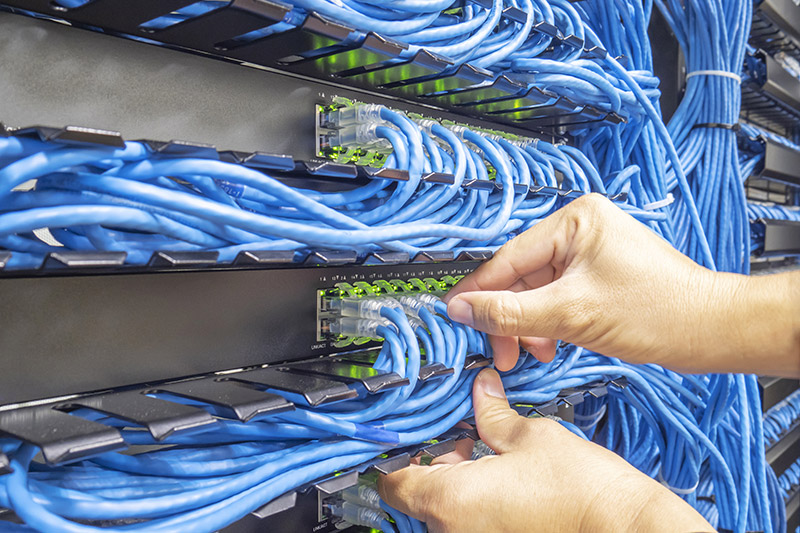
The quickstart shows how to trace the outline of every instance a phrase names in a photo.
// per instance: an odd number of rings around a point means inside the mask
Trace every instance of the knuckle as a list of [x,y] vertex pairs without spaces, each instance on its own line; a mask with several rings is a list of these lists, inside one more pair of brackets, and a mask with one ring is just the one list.
[[515,299],[498,297],[485,300],[480,312],[484,323],[489,333],[503,335],[507,335],[514,334],[518,327],[519,305]]
[[596,224],[598,220],[606,217],[609,213],[608,208],[611,204],[609,200],[603,196],[597,193],[590,193],[579,198],[569,205],[576,207],[570,211],[571,218],[574,224],[579,225],[584,225],[591,229],[599,229],[604,226],[601,224]]
[[[458,494],[459,491],[448,490],[448,484],[444,484],[436,482],[423,483],[420,489],[420,493],[414,496],[421,502],[418,505],[419,516],[418,519],[426,523],[441,524],[445,522],[448,516],[452,515],[453,506],[458,503],[454,499]],[[439,468],[440,472],[450,470],[449,465],[438,465],[430,468]]]
[[588,320],[584,305],[581,298],[575,298],[564,301],[561,307],[558,319],[563,327],[571,331],[582,329],[584,327]]
[[524,418],[520,416],[517,416],[512,425],[509,435],[509,441],[516,443],[529,443],[534,433],[535,428],[529,419]]
[[[569,283],[565,285],[554,285],[550,287],[553,292],[553,300],[559,304],[550,307],[545,318],[545,322],[549,322],[560,332],[566,333],[571,337],[585,328],[595,320],[599,307],[592,302],[591,291],[586,291],[582,284]],[[573,339],[563,339],[571,342]]]
[[554,442],[554,438],[563,433],[559,423],[551,419],[543,417],[525,419],[526,425],[526,437],[530,440],[535,440],[547,443]]
[[577,205],[586,210],[593,212],[597,210],[605,208],[610,202],[608,199],[599,193],[594,192],[582,196],[575,201],[572,205]]

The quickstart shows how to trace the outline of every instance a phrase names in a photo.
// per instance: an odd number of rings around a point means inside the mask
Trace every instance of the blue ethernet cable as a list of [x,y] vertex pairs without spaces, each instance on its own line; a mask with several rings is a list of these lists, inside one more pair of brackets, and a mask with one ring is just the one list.
[[[443,422],[440,427],[449,424],[451,424],[460,417],[464,416],[465,412],[462,410],[466,408],[463,407],[453,415],[451,410],[451,406],[447,405],[439,412],[433,414],[433,417],[439,418],[443,415],[451,420]],[[456,401],[460,400],[466,403],[468,403],[471,380],[466,380],[460,387],[461,392],[456,395],[454,400],[448,400],[451,401]],[[426,417],[415,414],[415,418],[403,420],[403,418],[398,419],[398,422],[392,424],[399,424],[404,427],[419,427],[419,425]],[[590,374],[595,374],[600,373],[596,366],[595,369],[589,368],[587,369]],[[178,459],[181,452],[176,450],[173,454],[175,455],[174,460]],[[571,360],[575,363],[581,359],[574,357]],[[569,370],[564,368],[564,372],[561,373],[562,376],[569,374],[564,374]],[[544,377],[548,377],[548,373],[547,372],[540,374]],[[553,397],[557,392],[558,388],[554,387]],[[362,446],[372,446],[368,443],[363,443]],[[439,312],[443,306],[439,306]],[[295,457],[294,452],[290,456]],[[194,451],[192,453],[196,454],[198,452]],[[578,352],[575,349],[573,353]],[[449,415],[445,415],[445,413],[450,413]],[[200,462],[198,466],[204,463]],[[563,360],[559,362],[563,364]],[[538,365],[535,363],[534,367]],[[340,445],[344,447],[344,444]],[[243,468],[243,464],[242,466],[239,468]]]
[[[320,195],[307,195],[284,186],[262,173],[218,161],[195,158],[156,161],[145,151],[140,161],[127,163],[110,159],[100,160],[108,168],[101,177],[84,172],[60,172],[41,179],[33,191],[14,191],[6,203],[17,208],[47,205],[55,207],[58,202],[77,205],[82,203],[124,205],[141,209],[184,224],[183,233],[170,233],[171,239],[161,242],[151,239],[136,243],[135,226],[125,235],[124,246],[116,241],[119,232],[106,231],[101,220],[92,220],[88,230],[71,227],[65,214],[54,211],[51,220],[65,244],[76,249],[127,249],[142,250],[131,254],[129,261],[147,262],[146,241],[163,249],[218,249],[227,261],[249,244],[255,249],[299,248],[305,243],[337,248],[355,245],[367,247],[383,239],[371,231],[401,231],[412,244],[385,242],[387,248],[413,251],[441,240],[449,247],[463,246],[465,239],[477,243],[498,241],[498,232],[511,232],[525,223],[507,220],[509,205],[524,217],[541,217],[557,206],[554,201],[528,200],[508,188],[498,193],[502,199],[498,205],[487,191],[462,191],[453,186],[447,191],[455,200],[449,204],[434,194],[418,196],[411,189],[412,205],[423,205],[418,215],[428,212],[432,215],[415,221],[413,208],[402,228],[392,223],[396,218],[383,219],[381,228],[371,228],[358,240],[336,238],[325,226],[368,229],[359,219],[368,211],[376,218],[376,208],[349,206],[332,210]],[[483,145],[484,154],[500,171],[498,177],[506,183],[527,183],[527,166],[536,150],[529,147],[523,152],[509,142],[503,145],[476,135],[471,140]],[[463,164],[464,145],[448,130],[435,123],[434,132],[453,148],[456,177],[469,176],[472,168],[485,177],[485,169],[476,152],[466,150],[473,157]],[[36,241],[21,241],[16,236],[6,235],[4,242],[23,253],[35,253]],[[424,223],[437,223],[454,220],[459,227],[448,230],[441,226],[423,239],[418,238],[432,227]],[[193,235],[188,226],[194,226],[225,240],[215,242]],[[585,167],[585,162],[576,163],[554,152],[558,157],[560,168]],[[179,185],[160,174],[184,175],[189,185]],[[27,178],[48,170],[30,165],[23,177]],[[414,124],[394,116],[408,131],[415,128]],[[474,211],[456,209],[458,201],[467,203]],[[424,158],[422,143],[416,142],[415,153]],[[390,194],[382,209],[398,198],[397,194]],[[405,138],[422,139],[421,130]],[[289,206],[275,207],[285,200],[289,200]],[[180,229],[168,219],[162,223]],[[374,190],[383,191],[387,186],[383,183]],[[181,244],[187,239],[195,248]],[[545,181],[552,185],[553,178],[545,176]],[[39,247],[40,254],[51,250]],[[394,209],[398,217],[405,211]],[[469,138],[472,133],[458,130]],[[429,200],[416,203],[422,196]],[[520,209],[532,205],[535,210]],[[260,208],[256,201],[265,202]]]
[[797,460],[784,471],[778,479],[778,484],[785,496],[784,497],[788,499],[789,495],[797,491],[800,486],[800,460]]
[[[704,188],[686,186],[680,179],[680,166],[670,148],[672,142],[666,137],[651,103],[658,97],[651,76],[640,74],[652,70],[648,41],[644,29],[652,6],[648,4],[584,2],[573,9],[553,1],[555,9],[550,10],[549,21],[556,21],[569,31],[583,31],[598,38],[615,55],[626,55],[633,67],[626,73],[612,62],[583,63],[573,62],[573,66],[586,70],[570,72],[574,78],[592,78],[588,73],[600,74],[615,91],[611,93],[605,81],[596,80],[596,89],[563,77],[543,78],[601,107],[619,95],[622,111],[629,115],[629,122],[615,127],[599,128],[597,132],[576,130],[576,143],[603,179],[606,189],[613,191],[610,185],[631,191],[631,207],[641,220],[648,219],[642,209],[650,203],[664,199],[668,190],[680,189],[681,198],[675,207],[661,207],[651,227],[694,257],[708,262],[710,250],[721,268],[736,262],[737,247],[731,245],[732,239],[746,239],[747,235],[740,222],[719,224],[707,215],[727,211],[738,199],[733,195],[729,203],[719,203],[709,191],[719,190],[723,183],[716,181],[709,182]],[[728,475],[713,465],[699,467],[695,459],[687,470],[675,461],[683,455],[683,446],[697,446],[691,440],[699,437],[696,433],[679,431],[680,425],[693,423],[678,403],[685,401],[696,411],[698,431],[709,436],[708,441],[701,439],[707,449],[717,448],[716,458],[721,457],[735,467],[735,482],[739,488],[756,487],[752,492],[766,496],[763,482],[754,478],[763,477],[764,469],[759,465],[760,457],[755,453],[753,468],[756,472],[748,483],[746,469],[738,468],[741,452],[737,450],[748,436],[744,432],[736,433],[737,422],[749,416],[757,434],[759,424],[751,417],[756,410],[757,396],[747,389],[753,387],[752,378],[738,383],[712,376],[704,378],[708,392],[707,398],[699,402],[682,391],[680,397],[662,386],[678,378],[672,375],[668,379],[644,371],[645,379],[652,382],[655,396],[640,397],[629,390],[620,395],[613,394],[615,408],[608,410],[609,419],[614,412],[615,423],[608,422],[601,427],[601,434],[612,436],[611,446],[620,446],[624,456],[630,456],[634,450],[641,450],[637,463],[655,475],[656,450],[661,448],[664,457],[671,461],[663,472],[673,488],[686,490],[687,482],[699,477],[698,490],[712,486],[707,480],[714,479],[713,487],[728,485]],[[526,379],[517,381],[519,389],[512,392],[523,397],[545,399],[555,394],[558,388],[596,377],[600,361],[579,354],[577,350],[561,350],[567,355],[561,355],[553,367],[522,362],[518,370]],[[726,490],[716,494],[719,503],[706,509],[713,524],[741,529],[744,515],[765,517],[775,516],[774,497],[767,501],[738,502]],[[476,212],[475,223],[455,212],[444,210],[424,215],[437,223],[445,221],[471,224],[471,228],[483,228],[491,215],[500,213],[500,204],[487,193],[472,191],[458,200],[471,207],[466,214]],[[433,3],[393,2],[380,4],[351,1],[344,3],[365,16],[383,18],[369,23],[386,27],[391,22],[396,22],[401,13],[433,13]],[[81,247],[113,245],[113,236],[98,223],[91,231],[78,227],[60,231],[61,238]],[[558,158],[560,168],[567,169],[572,177],[568,182],[583,190],[598,190],[597,182],[588,187],[580,176],[585,176],[591,183],[594,176],[584,160]],[[526,163],[530,169],[541,169],[543,178],[555,183],[553,165],[534,147],[525,147]],[[234,229],[246,232],[250,229],[232,228],[228,220],[219,219],[206,226],[207,232],[197,234],[195,240],[238,235]],[[510,61],[530,59],[544,51],[546,39],[535,38],[507,57]],[[532,225],[549,212],[547,207],[520,215],[527,202],[514,198],[517,208],[512,215],[525,219],[519,229]],[[679,142],[685,138],[700,139],[695,131],[687,136],[678,135],[675,139],[680,159],[696,166],[701,153],[695,148],[684,151]],[[476,241],[465,241],[454,236],[438,241],[442,237],[411,232],[421,245],[438,242],[454,247]],[[486,170],[478,154],[470,149],[464,174],[486,176]],[[207,179],[196,182],[195,186],[207,196],[213,197],[229,207],[234,207],[227,198],[221,197]],[[501,177],[513,183],[518,172],[507,164],[516,154],[511,148],[505,156],[499,151],[495,154],[498,161],[505,161],[506,169]],[[682,16],[677,8],[667,15],[682,42],[689,43],[692,39],[679,23]],[[257,244],[263,246],[300,247],[307,243],[271,236]],[[678,425],[673,421],[665,427],[659,401],[683,413]],[[4,243],[33,250],[36,243],[26,235],[9,235]],[[541,61],[552,60],[558,65],[572,53],[562,47],[549,56],[542,56]],[[319,221],[306,218],[301,213],[284,211],[287,218],[318,228]],[[390,185],[381,181],[380,186],[369,184],[374,188],[357,193],[365,201],[372,197],[364,192],[383,194]],[[191,214],[182,213],[180,220],[172,218],[173,233],[184,231]],[[237,250],[255,243],[227,242],[219,250]],[[414,159],[415,168],[435,168],[435,161],[426,162],[425,152],[421,152],[424,160]],[[447,16],[437,15],[428,19],[440,25],[435,28],[448,27]],[[717,80],[706,84],[711,89],[722,87],[726,91],[731,82]],[[713,176],[716,169],[732,169],[731,162],[719,167],[702,168],[704,174]],[[2,163],[17,161],[19,155],[4,152],[0,157]],[[37,255],[23,252],[14,254],[34,265]],[[465,11],[469,17],[476,14],[486,20],[489,15],[479,8]],[[718,131],[702,136],[707,143],[716,143],[720,135]],[[482,51],[491,53],[500,47],[502,40],[495,40]],[[722,13],[704,12],[701,17],[713,21],[719,19]],[[672,167],[670,175],[666,170],[667,164],[660,152],[666,148]],[[114,162],[115,156],[108,159],[95,159],[105,166],[120,167]],[[594,369],[571,372],[583,360]],[[125,242],[126,248],[134,245],[135,231],[130,231]],[[259,199],[279,205],[285,200],[266,196]],[[423,29],[423,17],[413,16],[409,20]],[[694,215],[690,199],[696,195],[699,214]],[[767,468],[767,492],[774,494],[774,488]],[[183,238],[177,235],[165,245],[178,246]],[[228,435],[216,435],[220,439],[229,438],[238,431],[229,427]],[[546,13],[547,2],[537,2],[537,8]],[[456,390],[456,399],[464,394],[463,382]],[[655,436],[663,433],[668,436],[656,445]],[[511,25],[503,27],[503,39],[507,39]],[[490,242],[496,242],[508,237],[495,234]],[[738,20],[736,30],[740,35],[745,24]],[[703,237],[705,233],[712,245],[706,250]],[[454,353],[437,345],[437,353]],[[698,505],[692,494],[685,494],[692,504]],[[325,206],[324,197],[311,196]],[[410,168],[410,157],[408,163],[401,162],[399,166]],[[456,31],[449,38],[467,34]],[[369,211],[369,206],[365,204],[359,211]],[[146,262],[146,253],[137,256]],[[492,143],[493,150],[498,150],[498,143]],[[524,50],[532,51],[531,55],[521,54]],[[453,163],[459,167],[454,151]],[[728,161],[739,159],[731,158],[729,144]],[[94,202],[106,197],[96,195]],[[767,522],[763,527],[766,531],[771,526]],[[400,140],[396,145],[401,146],[407,141]],[[358,220],[358,213],[353,213],[353,220]],[[176,190],[163,182],[161,186]],[[772,524],[780,524],[780,520],[772,520]],[[575,12],[584,20],[575,19]],[[477,50],[472,53],[477,57],[481,52]],[[698,467],[704,476],[697,476]],[[512,227],[504,223],[503,230]],[[746,8],[739,13],[748,14]],[[336,246],[331,241],[326,246]]]
[[800,390],[794,392],[770,408],[764,415],[764,425],[765,441],[767,446],[772,446],[795,425],[800,424]]

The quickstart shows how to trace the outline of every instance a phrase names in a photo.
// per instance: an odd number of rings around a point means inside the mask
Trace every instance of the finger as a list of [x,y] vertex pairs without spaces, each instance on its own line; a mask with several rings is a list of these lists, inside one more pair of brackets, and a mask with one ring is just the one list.
[[521,336],[519,340],[521,346],[538,360],[545,363],[549,363],[555,358],[557,345],[557,340],[541,337]]
[[505,372],[513,369],[516,364],[520,354],[519,341],[516,336],[503,336],[489,335],[489,340],[492,350],[492,356],[494,360],[494,366],[499,371]]
[[[564,224],[563,215],[560,210],[510,241],[497,251],[492,259],[482,264],[473,272],[462,279],[443,299],[447,303],[455,296],[466,292],[506,290],[521,278],[545,269],[545,273],[549,272],[552,280],[552,263],[567,246],[571,235],[574,231],[574,225]],[[543,284],[547,282],[545,274],[538,283]]]
[[571,318],[567,313],[580,301],[581,295],[571,291],[563,291],[563,278],[543,287],[518,293],[507,291],[489,291],[464,293],[456,296],[448,304],[447,312],[451,319],[493,335],[504,336],[532,336],[552,338],[561,338],[567,320]]
[[476,424],[481,440],[493,450],[499,454],[507,453],[524,446],[529,427],[527,420],[519,415],[509,406],[499,374],[491,369],[485,369],[478,375],[473,386],[473,401]]
[[430,513],[429,504],[434,499],[424,496],[428,494],[435,494],[449,489],[446,483],[446,478],[443,474],[452,466],[444,464],[432,466],[421,466],[412,464],[391,474],[379,476],[378,483],[378,489],[381,497],[389,506],[423,521]]

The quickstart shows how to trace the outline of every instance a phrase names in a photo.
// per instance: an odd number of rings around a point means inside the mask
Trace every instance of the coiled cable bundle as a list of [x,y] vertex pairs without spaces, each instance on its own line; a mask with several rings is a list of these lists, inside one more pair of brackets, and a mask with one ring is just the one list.
[[794,392],[770,408],[764,415],[764,427],[765,439],[767,446],[773,445],[795,425],[800,423],[800,390]]
[[[391,449],[431,440],[471,414],[471,387],[478,370],[463,370],[467,353],[489,353],[485,335],[448,319],[444,303],[429,295],[421,306],[389,296],[379,296],[342,312],[337,331],[343,334],[371,335],[384,340],[375,368],[409,378],[408,386],[312,409],[302,407],[247,423],[221,419],[207,431],[155,441],[149,433],[116,420],[100,418],[103,423],[118,426],[128,445],[158,447],[135,455],[107,453],[73,465],[49,466],[32,461],[38,450],[12,439],[3,439],[0,449],[10,457],[13,473],[0,477],[0,506],[12,509],[27,525],[0,524],[7,531],[214,531],[224,527],[285,492],[332,472],[358,466]],[[747,422],[738,417],[739,409],[720,410],[719,405],[740,400],[714,397],[714,379],[736,379],[732,377],[685,377],[652,365],[630,365],[566,344],[553,362],[544,364],[524,353],[515,368],[501,375],[510,401],[526,404],[552,401],[562,389],[625,377],[629,384],[621,389],[611,384],[609,396],[583,403],[595,413],[578,410],[579,415],[596,417],[605,408],[607,415],[594,437],[597,441],[624,452],[635,465],[685,494],[711,486],[716,499],[721,523],[732,509],[748,508],[745,489],[737,484],[743,467],[736,447]],[[332,504],[329,510],[334,516],[364,521],[388,531],[424,531],[424,525],[384,505],[375,510],[375,496],[357,492],[340,496],[353,505]],[[437,383],[422,383],[416,378],[423,361],[442,362],[455,371]],[[698,477],[680,461],[698,463],[706,456]],[[708,430],[710,417],[722,418],[713,431]],[[774,516],[779,510],[768,506],[760,511]],[[682,453],[679,463],[668,462]],[[696,413],[706,413],[705,419],[698,419]],[[567,426],[585,437],[576,426]]]
[[[571,147],[539,141],[518,143],[458,126],[447,128],[435,122],[422,127],[402,114],[380,106],[373,120],[362,124],[393,146],[385,165],[408,171],[409,180],[398,183],[376,177],[367,185],[335,193],[323,193],[283,184],[277,175],[206,156],[162,157],[143,143],[127,142],[123,148],[65,146],[15,137],[0,138],[0,246],[14,253],[6,268],[37,268],[47,253],[65,249],[84,251],[125,251],[130,264],[146,264],[154,251],[217,250],[221,262],[231,262],[241,250],[293,250],[303,248],[356,249],[363,255],[382,248],[416,253],[424,249],[495,248],[558,208],[557,195],[529,195],[530,185],[557,187],[556,171],[563,173],[562,187],[576,192],[608,192],[596,169]],[[451,185],[421,182],[425,172],[451,172],[455,178]],[[663,220],[666,216],[622,203],[624,209],[642,220]],[[490,180],[489,168],[497,185],[490,190],[463,187],[465,180]],[[51,239],[42,239],[33,230],[49,228]],[[618,178],[610,185],[619,193],[625,181]],[[629,178],[635,169],[626,169]]]

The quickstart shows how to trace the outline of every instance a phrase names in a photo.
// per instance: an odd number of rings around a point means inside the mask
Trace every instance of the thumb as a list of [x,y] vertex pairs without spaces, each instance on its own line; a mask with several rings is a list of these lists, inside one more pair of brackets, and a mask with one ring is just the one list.
[[477,430],[482,441],[498,454],[507,453],[524,445],[529,429],[529,421],[510,408],[499,373],[492,369],[484,369],[477,377],[473,386],[473,404]]
[[520,292],[506,291],[479,291],[458,294],[451,299],[447,309],[449,318],[493,335],[504,336],[531,336],[551,338],[560,338],[557,333],[560,328],[562,311],[565,307],[565,302],[557,296],[559,280],[539,288]]
[[452,484],[448,483],[447,474],[453,465],[444,464],[429,466],[423,466],[413,464],[387,475],[381,475],[378,479],[378,489],[382,500],[391,507],[420,520],[426,521],[433,507],[437,505],[435,496],[447,494]]

